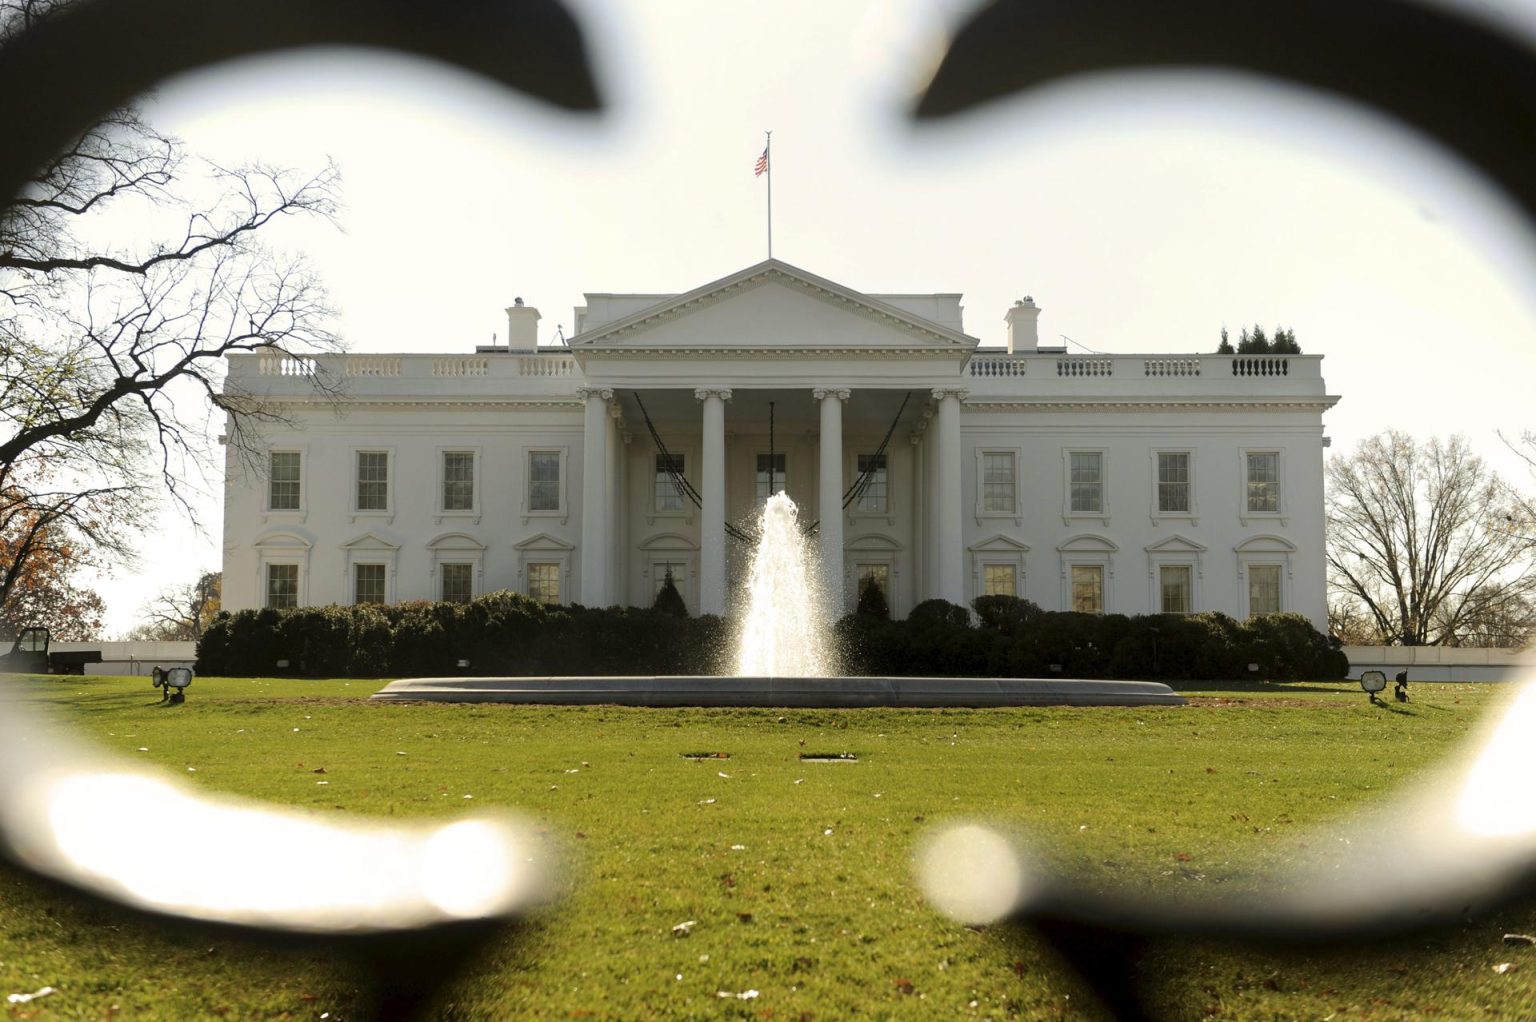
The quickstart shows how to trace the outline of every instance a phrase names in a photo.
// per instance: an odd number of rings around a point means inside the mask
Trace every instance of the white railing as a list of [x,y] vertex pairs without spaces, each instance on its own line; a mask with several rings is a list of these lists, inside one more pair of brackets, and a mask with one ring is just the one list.
[[1027,373],[1027,360],[1010,357],[980,357],[971,359],[969,366],[969,375],[979,377],[1024,377]]
[[1289,376],[1289,359],[1282,356],[1256,355],[1242,355],[1232,357],[1231,370],[1233,376]]
[[1113,359],[1109,358],[1068,356],[1058,358],[1056,368],[1058,377],[1108,377],[1113,375]]
[[347,356],[344,362],[344,375],[348,377],[371,377],[376,378],[399,377],[401,373],[401,361],[400,357],[378,356]]
[[437,377],[483,377],[490,374],[490,360],[483,357],[439,357],[432,360],[432,376]]
[[258,365],[258,373],[262,376],[314,376],[316,367],[316,360],[312,357],[267,354],[261,356]]
[[1144,360],[1144,375],[1150,377],[1192,377],[1201,375],[1201,360],[1197,357],[1185,357],[1183,358],[1152,358]]
[[566,377],[575,375],[576,365],[574,358],[566,353],[556,355],[542,355],[520,356],[518,360],[518,374],[524,376],[551,377]]

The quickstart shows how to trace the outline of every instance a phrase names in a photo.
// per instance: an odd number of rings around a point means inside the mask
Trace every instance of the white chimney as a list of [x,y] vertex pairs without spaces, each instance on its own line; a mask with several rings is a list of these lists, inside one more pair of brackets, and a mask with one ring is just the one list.
[[1038,350],[1038,319],[1041,311],[1031,296],[1025,296],[1023,299],[1016,301],[1005,317],[1008,329],[1007,349],[1010,354],[1018,352],[1030,352]]
[[508,317],[508,346],[510,350],[532,349],[537,347],[537,323],[541,317],[539,312],[535,307],[525,306],[522,297],[517,297],[513,305],[505,310]]

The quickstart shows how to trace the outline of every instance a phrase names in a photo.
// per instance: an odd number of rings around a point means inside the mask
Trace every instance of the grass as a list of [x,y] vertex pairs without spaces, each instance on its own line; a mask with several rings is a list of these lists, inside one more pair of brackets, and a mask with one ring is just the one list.
[[[326,812],[429,817],[489,806],[510,806],[550,830],[566,847],[562,899],[474,965],[434,1010],[442,1018],[1094,1018],[1088,998],[1028,935],[1003,927],[972,931],[930,910],[912,882],[913,850],[932,826],[958,818],[995,820],[1036,838],[1053,864],[1108,886],[1257,884],[1266,865],[1293,855],[1309,829],[1367,807],[1449,755],[1503,693],[1497,686],[1415,685],[1408,707],[1371,708],[1355,686],[1237,684],[1194,691],[1198,704],[1185,708],[1095,709],[776,711],[367,704],[376,682],[198,678],[182,708],[158,708],[144,679],[71,678],[21,681],[26,696],[120,756],[152,762],[196,786]],[[233,941],[187,946],[107,911],[66,904],[9,869],[0,871],[0,994],[55,986],[57,994],[8,1008],[14,1018],[353,1018],[358,979],[325,954],[255,952]],[[1196,944],[1153,946],[1142,973],[1171,1018],[1528,1019],[1536,1015],[1536,951],[1501,945],[1504,931],[1536,931],[1536,911],[1520,911],[1412,946],[1345,956],[1260,956]],[[800,756],[847,753],[858,762],[805,763]]]

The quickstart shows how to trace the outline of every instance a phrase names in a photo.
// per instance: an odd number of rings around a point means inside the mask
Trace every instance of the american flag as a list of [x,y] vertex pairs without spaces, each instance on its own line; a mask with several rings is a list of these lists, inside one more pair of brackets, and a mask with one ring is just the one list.
[[754,170],[754,176],[760,176],[769,170],[769,153],[766,147],[756,162]]

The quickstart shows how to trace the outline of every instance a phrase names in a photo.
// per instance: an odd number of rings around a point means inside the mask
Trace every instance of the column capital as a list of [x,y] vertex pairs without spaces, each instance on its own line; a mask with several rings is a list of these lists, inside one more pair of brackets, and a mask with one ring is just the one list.
[[584,385],[577,388],[577,392],[578,396],[584,399],[588,399],[592,397],[597,397],[604,401],[611,401],[614,395],[614,391],[612,387],[589,386]]
[[969,389],[962,387],[951,386],[949,387],[943,387],[933,388],[931,392],[933,401],[942,401],[947,397],[952,396],[960,400],[964,400],[969,394]]
[[694,394],[696,400],[703,401],[712,396],[718,397],[723,401],[731,401],[732,391],[729,387],[700,387],[695,389]]
[[813,389],[812,393],[815,400],[821,401],[830,398],[835,398],[841,401],[846,401],[850,399],[851,395],[851,390],[847,388],[832,388],[820,387]]

